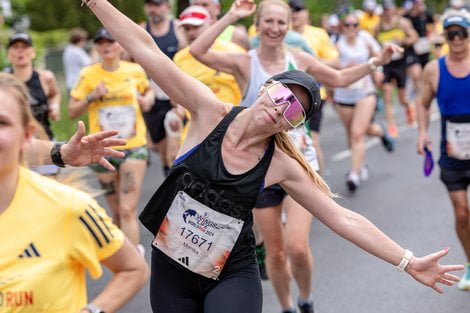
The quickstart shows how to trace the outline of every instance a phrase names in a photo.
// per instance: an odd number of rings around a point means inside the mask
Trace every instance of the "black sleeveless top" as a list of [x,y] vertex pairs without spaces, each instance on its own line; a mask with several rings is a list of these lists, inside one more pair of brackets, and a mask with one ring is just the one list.
[[51,140],[53,136],[50,126],[48,110],[49,110],[49,106],[48,99],[42,86],[41,83],[38,72],[33,70],[33,74],[29,80],[25,82],[29,92],[29,100],[33,115],[36,119],[42,126],[46,132]]
[[178,50],[179,42],[176,36],[174,24],[173,20],[170,20],[170,24],[168,33],[160,37],[156,36],[152,34],[150,29],[149,22],[146,23],[146,28],[147,32],[151,35],[155,42],[162,52],[166,54],[172,60]]
[[222,272],[239,268],[255,261],[255,243],[252,228],[253,222],[252,211],[259,193],[264,186],[265,176],[274,152],[274,137],[270,141],[268,149],[258,164],[243,174],[235,175],[228,172],[223,163],[221,152],[222,141],[229,125],[237,115],[245,107],[234,107],[205,139],[186,154],[175,161],[168,176],[147,204],[139,218],[146,228],[156,235],[163,220],[170,206],[178,191],[184,190],[188,195],[214,210],[244,221],[244,225],[224,268]]

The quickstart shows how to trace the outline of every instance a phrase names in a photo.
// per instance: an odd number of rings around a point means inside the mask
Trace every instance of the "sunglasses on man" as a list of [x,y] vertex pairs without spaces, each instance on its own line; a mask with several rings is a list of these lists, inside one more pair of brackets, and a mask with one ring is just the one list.
[[279,82],[275,82],[267,87],[267,93],[270,99],[274,104],[276,106],[282,105],[288,103],[287,107],[283,110],[283,116],[287,123],[291,126],[295,128],[304,123],[306,118],[306,114],[303,107],[301,103],[292,91],[286,86]]
[[456,37],[459,37],[459,39],[463,40],[468,38],[468,31],[465,29],[459,29],[457,30],[449,30],[445,32],[446,39],[449,41],[453,41]]

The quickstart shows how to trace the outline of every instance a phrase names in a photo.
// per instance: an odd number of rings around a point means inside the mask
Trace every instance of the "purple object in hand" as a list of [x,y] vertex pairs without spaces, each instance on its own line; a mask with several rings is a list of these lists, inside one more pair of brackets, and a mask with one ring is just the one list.
[[431,173],[433,169],[434,165],[434,163],[432,153],[426,146],[424,149],[425,154],[425,158],[423,170],[425,176],[428,177]]

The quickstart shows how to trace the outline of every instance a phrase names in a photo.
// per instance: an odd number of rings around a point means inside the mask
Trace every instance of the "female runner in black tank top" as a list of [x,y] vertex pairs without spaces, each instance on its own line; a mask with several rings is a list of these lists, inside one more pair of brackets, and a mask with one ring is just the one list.
[[[84,1],[112,34],[174,101],[182,105],[191,113],[192,121],[188,135],[179,152],[180,156],[168,177],[146,206],[141,218],[145,226],[156,236],[153,243],[151,301],[154,312],[187,313],[244,312],[261,313],[261,287],[254,257],[254,249],[251,230],[251,210],[257,197],[256,190],[278,183],[301,205],[334,231],[368,252],[406,271],[420,282],[442,292],[437,283],[453,284],[459,278],[446,272],[460,270],[462,266],[443,266],[438,263],[439,259],[448,253],[448,248],[422,258],[415,257],[388,237],[364,217],[337,204],[332,198],[328,186],[308,165],[289,140],[284,131],[309,117],[319,106],[318,86],[310,75],[297,71],[284,72],[273,77],[274,82],[263,91],[252,106],[244,110],[219,101],[208,87],[179,70],[156,46],[146,31],[126,17],[105,0]],[[231,14],[240,15],[253,12],[255,6],[252,1],[240,0],[235,3]],[[292,120],[294,110],[302,119]],[[269,90],[280,91],[279,98]]]

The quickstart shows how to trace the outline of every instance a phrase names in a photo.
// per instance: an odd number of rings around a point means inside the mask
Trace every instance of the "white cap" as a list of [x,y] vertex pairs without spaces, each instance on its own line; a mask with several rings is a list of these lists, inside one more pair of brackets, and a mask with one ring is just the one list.
[[364,10],[369,11],[373,11],[375,8],[377,4],[375,0],[364,0],[363,4],[362,6]]
[[209,18],[210,18],[210,14],[206,9],[201,6],[193,5],[192,5],[188,7],[179,15],[179,21],[180,21],[179,25],[188,25],[199,26],[203,25],[205,21]]

